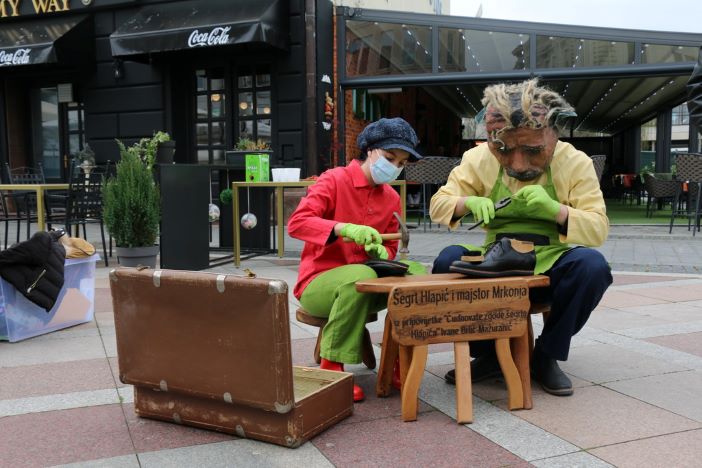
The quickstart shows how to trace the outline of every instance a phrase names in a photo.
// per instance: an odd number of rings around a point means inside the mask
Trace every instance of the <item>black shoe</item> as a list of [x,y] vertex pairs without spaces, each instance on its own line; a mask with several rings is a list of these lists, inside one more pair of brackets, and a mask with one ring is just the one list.
[[454,261],[449,268],[450,271],[460,273],[469,277],[482,278],[533,275],[536,259],[533,243],[504,237],[488,245],[482,262],[468,261]]
[[569,396],[573,394],[572,382],[568,377],[560,368],[556,359],[550,357],[544,354],[537,348],[535,348],[532,359],[531,368],[531,373],[535,380],[539,382],[543,389],[548,393],[559,396]]
[[[502,373],[496,355],[488,355],[486,356],[479,357],[471,361],[471,382],[479,382],[494,377],[502,376]],[[455,385],[455,370],[450,370],[445,375],[445,380],[448,384]]]

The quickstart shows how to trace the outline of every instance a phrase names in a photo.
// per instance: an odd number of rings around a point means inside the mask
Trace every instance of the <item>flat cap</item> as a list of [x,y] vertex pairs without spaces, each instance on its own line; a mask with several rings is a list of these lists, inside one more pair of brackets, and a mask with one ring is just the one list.
[[392,119],[383,118],[369,124],[359,135],[357,139],[357,144],[360,150],[365,153],[368,149],[401,149],[407,151],[410,155],[409,160],[414,161],[423,157],[415,150],[418,143],[418,139],[415,132],[409,124],[402,118],[397,117]]

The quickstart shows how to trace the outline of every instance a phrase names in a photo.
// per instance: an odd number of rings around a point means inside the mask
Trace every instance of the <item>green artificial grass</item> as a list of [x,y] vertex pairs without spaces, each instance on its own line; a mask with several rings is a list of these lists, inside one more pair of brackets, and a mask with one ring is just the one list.
[[652,217],[646,217],[646,203],[644,199],[638,206],[636,202],[624,201],[617,199],[609,199],[604,202],[606,202],[607,212],[611,225],[620,224],[670,224],[671,208],[669,204],[665,205],[660,210],[654,209]]

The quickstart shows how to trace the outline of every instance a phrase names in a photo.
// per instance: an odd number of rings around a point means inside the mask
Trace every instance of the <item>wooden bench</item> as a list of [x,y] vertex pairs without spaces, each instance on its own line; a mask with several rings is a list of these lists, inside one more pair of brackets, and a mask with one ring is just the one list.
[[295,447],[349,415],[353,412],[353,379],[350,373],[292,366],[287,284],[281,280],[254,278],[198,272],[121,268],[109,272],[114,310],[120,381],[134,385],[136,413],[140,416],[229,433],[237,436],[262,440],[289,447]]
[[[547,276],[536,276],[489,279],[467,279],[462,275],[450,273],[435,275],[423,275],[365,280],[356,284],[359,292],[388,293],[388,314],[386,318],[376,392],[380,397],[389,396],[393,364],[399,353],[402,384],[402,416],[405,421],[416,420],[417,396],[428,353],[428,343],[453,342],[456,368],[457,423],[472,422],[472,389],[470,375],[469,341],[495,338],[497,355],[508,387],[508,405],[509,409],[532,408],[532,403],[529,364],[529,334],[530,330],[528,288],[547,286],[549,281]],[[493,297],[493,287],[521,290],[519,297]],[[450,299],[433,303],[416,299],[440,294]],[[489,293],[467,300],[466,296],[474,294],[478,288]]]

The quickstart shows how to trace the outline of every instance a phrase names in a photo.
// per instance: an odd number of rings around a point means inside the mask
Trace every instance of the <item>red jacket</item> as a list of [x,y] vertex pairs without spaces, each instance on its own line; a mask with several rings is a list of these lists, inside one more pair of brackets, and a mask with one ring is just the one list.
[[[398,232],[399,225],[392,212],[401,213],[400,197],[392,187],[386,184],[371,185],[362,170],[358,160],[353,160],[348,166],[331,169],[323,173],[316,182],[308,188],[308,192],[288,221],[288,232],[290,236],[305,241],[300,264],[298,278],[293,293],[299,299],[305,287],[319,274],[342,265],[363,263],[370,258],[363,247],[351,242],[346,242],[340,237],[331,243],[327,243],[335,225],[340,222],[372,226],[381,233]],[[383,242],[391,260],[395,257],[398,246],[398,240]]]

